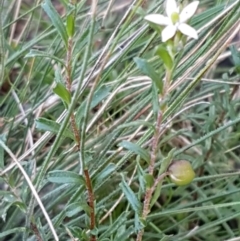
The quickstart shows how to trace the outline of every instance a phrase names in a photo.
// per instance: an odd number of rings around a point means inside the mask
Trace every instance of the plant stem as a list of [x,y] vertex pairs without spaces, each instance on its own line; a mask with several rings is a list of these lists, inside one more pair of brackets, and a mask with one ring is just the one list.
[[[166,105],[163,105],[163,106],[162,110],[158,112],[158,114],[155,128],[155,132],[152,141],[152,146],[150,162],[149,169],[149,174],[153,176],[154,172],[154,168],[157,157],[159,140],[161,135],[162,114],[162,112],[166,109]],[[163,174],[156,178],[153,186],[146,189],[144,201],[142,216],[143,220],[147,220],[146,219],[150,210],[150,204],[152,196],[157,185],[167,174],[168,173],[163,173]],[[167,95],[171,82],[172,71],[166,68],[165,81],[163,92],[161,98],[164,102]],[[142,229],[138,232],[136,241],[141,241],[144,233],[144,229]]]
[[162,121],[162,112],[159,112],[158,114],[155,130],[154,136],[152,142],[152,147],[150,163],[149,170],[149,174],[152,175],[153,175],[154,170],[154,166],[156,161],[158,149],[158,144],[160,136],[159,137],[160,131],[160,129]]
[[[90,209],[90,230],[93,230],[95,227],[95,216],[94,199],[94,195],[91,180],[91,176],[90,178],[89,172],[84,162],[84,158],[81,158],[82,165],[80,165],[80,170],[83,166],[84,170],[84,174],[86,182],[86,187],[88,195],[88,201]],[[70,94],[71,94],[72,76],[72,68],[71,64],[72,54],[72,44],[73,46],[72,38],[69,38],[68,43],[67,53],[66,74],[66,87]],[[84,153],[83,154],[84,150],[81,150],[81,146],[79,130],[78,130],[74,114],[73,112],[70,117],[71,126],[75,139],[76,144],[77,146],[77,150],[80,154],[81,157],[83,157]],[[96,237],[95,235],[91,235],[90,241],[96,241]],[[81,170],[80,173],[81,175]]]
[[[68,41],[67,55],[66,72],[66,87],[70,94],[71,94],[72,80],[72,68],[71,64],[72,54],[72,49],[73,43],[72,38],[69,38]],[[75,139],[77,147],[77,150],[80,151],[80,137],[78,129],[76,123],[75,117],[73,113],[72,113],[70,118],[71,126]]]
[[[91,180],[88,169],[85,169],[84,172],[86,180],[86,184],[88,193],[88,199],[90,210],[90,230],[93,230],[95,227],[95,214],[94,199],[94,195]],[[92,234],[90,240],[91,241],[96,241],[96,236]]]
[[[162,121],[162,112],[159,112],[158,115],[156,124],[155,131],[152,142],[152,147],[150,163],[149,168],[149,174],[152,175],[153,175],[154,170],[154,166],[156,161],[158,149],[158,145],[160,136],[160,129]],[[142,215],[142,217],[145,221],[150,210],[150,204],[151,200],[155,185],[152,187],[148,187],[146,190]],[[144,233],[144,229],[142,229],[138,232],[136,241],[141,241]]]

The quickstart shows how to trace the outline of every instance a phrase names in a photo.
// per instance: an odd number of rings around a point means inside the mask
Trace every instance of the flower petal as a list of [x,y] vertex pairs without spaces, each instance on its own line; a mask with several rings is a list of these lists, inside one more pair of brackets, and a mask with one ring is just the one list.
[[169,18],[171,18],[172,13],[177,12],[175,13],[179,13],[179,7],[178,9],[177,4],[175,0],[167,0],[166,3],[166,13]]
[[171,20],[167,17],[164,16],[160,14],[150,14],[146,16],[145,17],[144,19],[150,22],[160,25],[166,26],[170,24],[171,24]]
[[177,29],[175,25],[169,25],[163,29],[162,34],[162,42],[165,42],[170,39],[175,35]]
[[183,9],[180,14],[179,19],[180,17],[180,22],[183,23],[190,19],[195,13],[197,9],[199,2],[200,1],[195,1],[191,3],[184,8]]
[[197,39],[198,39],[198,35],[196,30],[190,26],[184,23],[181,23],[178,27],[179,31],[183,34],[192,38]]

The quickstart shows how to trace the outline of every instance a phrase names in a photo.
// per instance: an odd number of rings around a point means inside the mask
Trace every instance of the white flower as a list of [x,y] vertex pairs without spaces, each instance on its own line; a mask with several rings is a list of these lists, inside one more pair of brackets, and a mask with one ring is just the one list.
[[196,12],[199,2],[200,1],[195,1],[186,6],[181,12],[180,12],[176,2],[175,0],[167,0],[166,3],[166,11],[167,17],[160,14],[151,14],[146,16],[145,19],[148,21],[159,25],[166,26],[163,30],[162,33],[162,41],[165,42],[173,37],[176,33],[178,31],[187,36],[192,38],[197,39],[198,37],[197,31],[186,23],[194,14]]

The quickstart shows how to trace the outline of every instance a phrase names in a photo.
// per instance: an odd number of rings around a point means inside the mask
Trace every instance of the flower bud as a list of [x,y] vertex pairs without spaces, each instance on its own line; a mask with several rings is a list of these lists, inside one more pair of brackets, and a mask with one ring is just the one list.
[[173,161],[169,167],[168,170],[170,178],[172,182],[179,186],[187,185],[190,183],[191,183],[195,176],[195,173],[191,166],[190,162],[189,162],[185,160],[181,160],[177,161]]

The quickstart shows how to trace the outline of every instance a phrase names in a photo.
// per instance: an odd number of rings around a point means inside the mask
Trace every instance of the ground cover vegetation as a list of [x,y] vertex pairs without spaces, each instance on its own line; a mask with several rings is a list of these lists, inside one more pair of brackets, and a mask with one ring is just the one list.
[[141,241],[168,240],[199,241],[240,240],[240,195],[239,168],[240,88],[240,0],[193,1],[95,0],[43,0],[21,0],[13,1],[1,0],[0,6],[0,240],[48,241],[55,240]]

